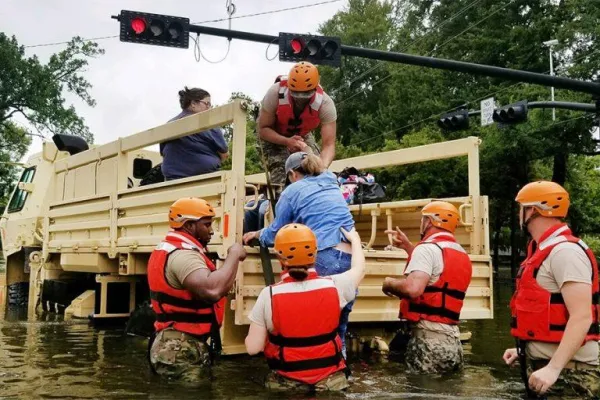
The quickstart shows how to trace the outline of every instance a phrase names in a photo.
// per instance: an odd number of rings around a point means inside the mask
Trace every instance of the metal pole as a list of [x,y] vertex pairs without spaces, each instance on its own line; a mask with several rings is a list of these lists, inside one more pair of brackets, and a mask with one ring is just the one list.
[[[592,94],[600,95],[600,84],[596,83],[537,73],[459,61],[414,55],[342,45],[341,50],[341,55],[372,59],[453,71],[481,75],[514,81],[549,86]],[[189,25],[190,32],[270,44],[274,44],[280,40],[278,36],[260,34],[248,32],[208,27],[196,25]]]
[[[549,46],[549,53],[550,71],[550,75],[554,77],[553,62],[553,56],[552,52],[553,46]],[[555,99],[554,90],[554,86],[552,86],[551,89],[551,100],[553,103]],[[552,111],[552,120],[555,121],[556,119],[556,115],[555,108],[553,108]]]

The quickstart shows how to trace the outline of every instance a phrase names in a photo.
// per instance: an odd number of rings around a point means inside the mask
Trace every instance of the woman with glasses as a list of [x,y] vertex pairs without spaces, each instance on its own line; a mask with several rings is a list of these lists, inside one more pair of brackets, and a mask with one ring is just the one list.
[[[228,157],[228,147],[220,128],[213,128],[160,144],[160,152],[163,157],[162,172],[166,180],[178,179],[218,171],[221,166],[221,162]],[[176,117],[172,118],[169,122],[184,118],[197,113],[205,111],[211,108],[211,101],[210,94],[205,90],[198,88],[189,89],[185,86],[184,90],[179,91],[179,100],[182,111]]]

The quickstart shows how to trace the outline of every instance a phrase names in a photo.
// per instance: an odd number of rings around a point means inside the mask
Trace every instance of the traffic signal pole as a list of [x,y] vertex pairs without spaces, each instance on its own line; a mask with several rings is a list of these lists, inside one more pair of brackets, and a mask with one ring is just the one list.
[[[594,113],[597,109],[595,104],[581,103],[570,102],[550,101],[538,101],[527,103],[527,109],[539,109],[550,108],[561,109]],[[468,112],[468,116],[477,116],[481,114],[481,110],[474,110]]]
[[[587,93],[600,97],[600,84],[592,82],[542,74],[474,63],[422,56],[364,48],[353,46],[341,45],[341,54],[345,56],[351,56],[398,63],[480,75],[507,80],[541,85]],[[190,32],[196,33],[268,44],[275,44],[280,40],[278,36],[202,26],[190,24],[189,28]]]

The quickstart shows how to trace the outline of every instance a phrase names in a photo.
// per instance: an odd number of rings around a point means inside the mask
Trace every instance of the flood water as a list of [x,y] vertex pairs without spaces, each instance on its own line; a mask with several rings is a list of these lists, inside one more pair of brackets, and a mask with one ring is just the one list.
[[[285,396],[278,393],[268,393],[256,383],[268,371],[262,358],[244,356],[221,359],[214,371],[214,380],[200,387],[182,387],[153,376],[146,361],[146,339],[127,335],[119,328],[92,328],[87,322],[67,321],[56,315],[42,315],[27,321],[26,312],[7,309],[0,317],[0,398],[113,399],[228,399],[303,398],[302,395]],[[466,365],[465,370],[447,378],[407,375],[402,365],[396,362],[376,360],[356,360],[351,363],[353,379],[351,388],[345,394],[318,394],[318,398],[374,399],[386,398],[429,399],[519,399],[523,395],[518,369],[508,369],[501,360],[502,352],[513,343],[508,333],[508,301],[512,290],[510,280],[500,279],[495,284],[495,316],[493,320],[472,321],[462,326],[461,330],[471,330],[473,339],[465,345]]]

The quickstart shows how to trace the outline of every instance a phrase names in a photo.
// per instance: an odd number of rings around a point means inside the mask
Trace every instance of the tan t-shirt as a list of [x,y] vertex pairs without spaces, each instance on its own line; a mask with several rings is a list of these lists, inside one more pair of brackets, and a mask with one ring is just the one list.
[[[337,111],[334,102],[328,94],[324,93],[323,96],[323,101],[319,111],[319,116],[322,125],[332,122],[337,121]],[[278,83],[271,86],[268,90],[261,103],[264,110],[272,114],[275,114],[278,106],[279,98],[279,83]]]
[[[254,306],[249,316],[250,320],[260,326],[266,327],[269,332],[273,331],[272,311],[271,304],[271,299],[269,287],[265,287],[260,293]],[[338,293],[340,304],[340,310],[344,307],[356,297],[356,288],[349,274],[350,270],[341,274],[333,275],[327,277],[332,279]],[[291,283],[297,287],[297,291],[305,291],[310,281],[304,281]]]
[[[575,243],[565,242],[555,246],[541,266],[538,272],[536,279],[539,285],[552,293],[559,293],[563,284],[567,282],[592,283],[592,267],[589,259],[583,249]],[[558,348],[558,344],[545,343],[541,342],[529,342],[527,348],[528,355],[533,359],[550,359]],[[597,342],[593,341],[588,341],[575,355],[572,360],[597,365],[599,362],[599,347]]]
[[[436,244],[422,244],[415,247],[411,256],[411,260],[405,270],[405,276],[415,271],[420,271],[430,275],[430,279],[427,285],[431,285],[438,281],[444,267],[442,250]],[[444,334],[458,338],[460,333],[458,326],[424,320],[420,320],[414,327]]]
[[167,283],[176,289],[184,289],[183,282],[188,275],[197,270],[204,268],[208,268],[203,256],[198,251],[192,250],[178,250],[171,253],[168,258],[165,275],[166,274]]

